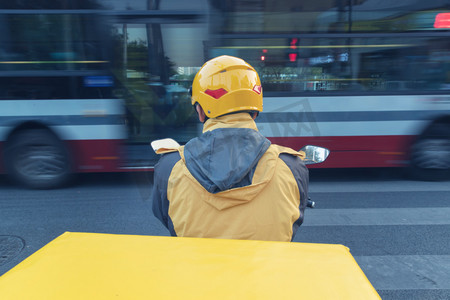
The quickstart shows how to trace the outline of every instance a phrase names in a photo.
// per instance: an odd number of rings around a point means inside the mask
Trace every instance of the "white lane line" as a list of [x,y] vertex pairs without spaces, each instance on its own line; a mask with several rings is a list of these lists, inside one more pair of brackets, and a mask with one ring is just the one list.
[[426,289],[450,289],[450,255],[401,255],[399,256],[354,256],[356,260],[373,286],[378,290],[403,290]]
[[380,208],[358,209],[311,209],[306,211],[303,226],[341,226],[364,225],[450,225],[450,207],[435,207],[431,208]]

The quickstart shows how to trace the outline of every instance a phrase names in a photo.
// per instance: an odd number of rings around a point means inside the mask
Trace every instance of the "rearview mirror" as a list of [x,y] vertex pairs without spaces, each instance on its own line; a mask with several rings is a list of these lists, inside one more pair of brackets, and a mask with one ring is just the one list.
[[327,158],[330,152],[329,149],[317,146],[310,145],[306,145],[306,146],[299,150],[305,152],[306,156],[303,162],[307,165],[311,164],[315,164],[324,162]]

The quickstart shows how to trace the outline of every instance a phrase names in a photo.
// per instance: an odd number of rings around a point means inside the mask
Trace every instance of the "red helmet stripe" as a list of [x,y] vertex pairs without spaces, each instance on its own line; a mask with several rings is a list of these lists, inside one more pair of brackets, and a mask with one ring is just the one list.
[[216,90],[211,90],[207,89],[204,93],[216,99],[218,99],[228,93],[227,92],[225,89],[221,88]]
[[255,85],[253,89],[253,92],[254,90],[257,94],[261,94],[262,90],[262,89],[261,85]]

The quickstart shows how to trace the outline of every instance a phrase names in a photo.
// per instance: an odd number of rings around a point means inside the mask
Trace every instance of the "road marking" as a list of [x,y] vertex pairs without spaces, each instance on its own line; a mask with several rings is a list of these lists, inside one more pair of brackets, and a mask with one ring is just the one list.
[[378,290],[404,290],[427,289],[450,289],[450,255],[401,255],[399,256],[355,256],[356,260],[373,286]]
[[373,225],[450,225],[450,207],[435,207],[431,208],[379,208],[357,209],[316,209],[308,210],[305,214],[305,219],[302,226],[341,226],[364,225],[368,226]]

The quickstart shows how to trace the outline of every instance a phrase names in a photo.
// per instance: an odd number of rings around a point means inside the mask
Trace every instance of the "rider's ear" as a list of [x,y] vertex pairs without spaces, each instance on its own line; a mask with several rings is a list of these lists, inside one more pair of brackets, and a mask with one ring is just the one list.
[[205,114],[203,109],[198,103],[196,106],[195,104],[195,108],[198,115],[199,121],[203,123],[206,121],[206,114]]

